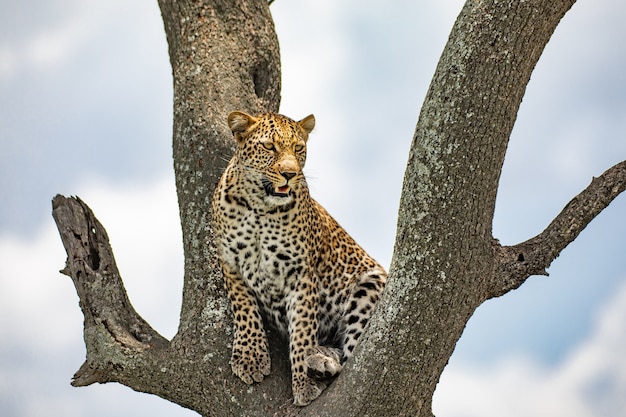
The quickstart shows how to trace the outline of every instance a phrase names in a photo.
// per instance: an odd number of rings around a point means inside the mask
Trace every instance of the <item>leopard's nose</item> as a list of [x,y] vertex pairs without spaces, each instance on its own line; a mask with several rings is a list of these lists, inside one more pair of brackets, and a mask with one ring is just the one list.
[[280,174],[288,181],[295,176],[296,176],[296,174],[295,172],[287,171],[281,171]]

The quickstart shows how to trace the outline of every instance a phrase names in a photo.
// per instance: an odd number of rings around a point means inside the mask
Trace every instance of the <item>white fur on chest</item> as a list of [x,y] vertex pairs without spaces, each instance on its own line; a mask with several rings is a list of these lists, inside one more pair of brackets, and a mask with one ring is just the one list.
[[265,310],[271,313],[277,322],[283,320],[275,314],[286,309],[292,294],[296,291],[299,281],[307,271],[308,259],[306,245],[302,238],[302,230],[295,223],[297,215],[291,211],[259,214],[253,211],[244,210],[238,213],[236,220],[238,227],[231,230],[223,242],[225,246],[222,251],[225,261],[236,268],[246,284],[254,293],[258,301]]

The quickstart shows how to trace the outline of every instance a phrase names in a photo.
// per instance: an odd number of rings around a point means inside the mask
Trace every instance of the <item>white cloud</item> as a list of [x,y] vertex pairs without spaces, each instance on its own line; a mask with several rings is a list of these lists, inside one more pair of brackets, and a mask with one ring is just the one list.
[[[350,61],[350,51],[347,35],[340,25],[341,4],[327,0],[307,3],[278,2],[271,7],[281,46],[282,86],[282,100],[281,111],[295,118],[301,118],[312,112],[332,114],[335,109],[327,95],[336,88]],[[326,109],[330,103],[331,108]]]
[[[53,416],[110,415],[128,412],[135,407],[149,414],[167,410],[168,415],[196,415],[188,411],[152,396],[140,395],[117,384],[84,389],[74,389],[69,386],[70,377],[83,361],[82,319],[77,296],[70,278],[59,274],[65,263],[66,255],[51,217],[45,227],[30,240],[6,234],[0,236],[0,358],[0,414],[8,416]],[[173,178],[169,176],[153,183],[118,186],[91,181],[77,188],[77,194],[92,208],[107,230],[130,299],[137,311],[154,327],[169,339],[176,332],[181,302],[183,278],[182,246],[177,204]]]
[[17,59],[14,52],[9,47],[0,45],[0,80],[9,79],[15,74],[17,65]]
[[[4,63],[0,69],[0,81],[8,80],[19,72],[34,70],[38,72],[44,72],[53,67],[61,67],[66,64],[69,59],[92,41],[99,27],[103,28],[102,24],[98,25],[94,15],[89,12],[89,8],[75,7],[67,7],[64,19],[55,21],[51,26],[49,21],[37,27],[36,31],[30,33],[23,38],[10,41],[4,40],[2,47],[1,58],[9,58],[8,64]],[[103,11],[98,6],[97,11]]]
[[[407,153],[423,95],[456,16],[462,5],[462,1],[426,2],[422,4],[401,2],[351,1],[336,2],[326,0],[319,2],[277,2],[271,7],[281,46],[283,82],[281,112],[296,119],[312,112],[316,114],[317,124],[309,143],[306,173],[313,196],[375,257],[385,265],[389,265],[393,246],[396,215]],[[381,189],[385,198],[373,198]]]
[[173,176],[167,176],[153,183],[141,183],[120,185],[92,182],[78,187],[80,198],[90,206],[107,231],[116,259],[117,264],[132,302],[138,312],[158,331],[169,338],[176,334],[181,302],[183,275],[183,259],[182,238],[177,200]]
[[[146,18],[138,25],[134,22],[134,34],[153,28],[152,20],[158,13],[157,3],[143,2],[126,2],[122,0],[115,0],[106,2],[95,0],[82,1],[68,0],[57,0],[45,6],[49,17],[42,11],[33,13],[31,4],[13,5],[15,15],[32,15],[32,19],[29,23],[32,30],[24,35],[19,35],[23,28],[17,28],[10,39],[0,39],[0,81],[8,81],[20,72],[33,71],[39,75],[51,70],[66,69],[76,59],[88,54],[96,45],[100,48],[110,45],[112,29],[124,30],[131,26],[126,22],[138,15]],[[20,24],[13,21],[9,12],[9,18],[4,23],[9,26]],[[155,36],[147,40],[143,47],[152,47]],[[88,69],[88,63],[82,66]]]
[[544,367],[530,358],[512,357],[495,366],[485,369],[469,366],[452,361],[444,372],[434,397],[433,410],[438,417],[498,417],[502,416],[519,417],[562,417],[622,416],[626,406],[626,356],[623,351],[626,344],[626,285],[623,285],[614,297],[605,307],[592,334],[571,352],[565,360],[553,368]]
[[73,332],[66,326],[49,326],[43,317],[62,323],[71,322],[77,306],[75,293],[68,281],[64,282],[58,271],[62,269],[65,257],[60,240],[52,227],[46,227],[34,240],[25,240],[15,236],[0,236],[0,328],[6,343],[10,341],[28,346],[37,346],[59,348],[66,346],[67,341]]
[[80,47],[88,44],[90,40],[90,32],[88,23],[81,16],[73,20],[67,24],[46,32],[39,33],[28,42],[24,51],[24,58],[27,62],[37,67],[44,68],[53,65],[57,65],[68,59],[68,57],[76,52]]
[[[80,196],[93,210],[108,232],[120,271],[131,300],[138,312],[169,338],[176,333],[182,292],[183,269],[182,242],[173,177],[167,177],[155,183],[119,187],[91,182],[78,187]],[[32,240],[10,235],[0,235],[0,327],[4,335],[15,342],[46,349],[67,347],[67,343],[76,332],[78,308],[76,295],[70,280],[58,272],[64,265],[66,256],[51,217],[49,222]],[[47,319],[60,323],[73,323],[72,325],[48,326]]]

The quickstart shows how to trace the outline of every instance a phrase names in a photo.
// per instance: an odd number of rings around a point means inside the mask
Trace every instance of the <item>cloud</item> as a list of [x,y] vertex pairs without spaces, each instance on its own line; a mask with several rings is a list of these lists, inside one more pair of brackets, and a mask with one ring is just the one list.
[[69,286],[64,283],[58,272],[63,266],[65,256],[59,239],[52,227],[47,227],[34,239],[25,239],[15,236],[6,235],[0,236],[0,327],[5,338],[3,344],[20,342],[27,346],[36,346],[40,345],[53,348],[64,348],[70,335],[68,326],[53,327],[43,326],[42,312],[54,312],[54,319],[64,323],[72,322],[73,311],[76,307],[76,300]]
[[50,32],[40,33],[30,40],[26,46],[23,57],[25,65],[31,65],[38,68],[44,69],[50,66],[55,66],[63,63],[72,55],[76,54],[79,49],[89,44],[91,32],[90,33],[88,22],[80,18],[78,18]]
[[[103,23],[103,18],[110,14],[103,3],[89,2],[91,7],[84,7],[80,4],[70,4],[66,1],[58,1],[49,5],[16,4],[8,11],[3,20],[3,24],[11,28],[0,44],[1,56],[8,59],[8,63],[3,63],[0,67],[0,82],[6,82],[22,73],[31,71],[38,72],[45,72],[52,68],[62,68],[84,48],[88,46],[102,29],[106,27]],[[35,11],[30,17],[29,23],[34,20],[36,24],[31,26],[25,22],[26,9]],[[24,26],[35,29],[24,34]]]
[[[83,58],[97,43],[101,52],[105,41],[111,40],[111,29],[116,28],[127,32],[132,16],[140,15],[151,16],[138,24],[134,20],[134,37],[143,36],[142,32],[153,27],[150,19],[158,13],[156,4],[152,5],[115,0],[106,2],[95,0],[78,1],[74,0],[55,0],[51,2],[19,2],[6,7],[1,19],[3,27],[0,39],[0,57],[9,59],[9,63],[0,63],[0,84],[24,72],[33,72],[40,75],[51,70],[60,70],[67,71],[69,66],[77,60],[87,65]],[[129,36],[126,32],[120,36]]]
[[17,59],[14,53],[8,47],[4,46],[0,46],[0,80],[11,78],[15,73],[17,68]]
[[[130,415],[133,409],[143,414],[197,415],[153,396],[140,395],[117,384],[79,389],[69,387],[69,379],[85,358],[82,337],[82,315],[71,279],[58,273],[64,266],[66,255],[51,217],[43,228],[31,238],[0,234],[0,357],[0,415],[28,417],[103,415]],[[162,334],[169,338],[176,332],[181,302],[183,275],[182,245],[174,180],[170,175],[152,183],[141,183],[119,186],[103,182],[91,181],[78,187],[78,193],[93,210],[108,232],[129,297],[137,311]]]
[[[168,176],[153,183],[128,184],[117,186],[95,181],[78,186],[78,195],[92,208],[107,230],[119,268],[132,301],[139,313],[169,338],[176,332],[182,289],[183,269],[182,240],[173,178]],[[45,339],[43,346],[63,347],[68,338],[67,328],[52,328],[42,325],[41,311],[54,312],[55,320],[62,322],[75,322],[76,306],[76,296],[70,280],[59,274],[59,270],[63,268],[66,256],[51,216],[44,228],[33,238],[24,238],[10,234],[0,234],[0,324],[4,333],[9,332],[15,339],[30,345],[40,344]]]
[[626,285],[623,284],[601,313],[591,335],[572,350],[563,362],[553,367],[542,366],[530,357],[512,356],[497,365],[484,369],[452,361],[445,370],[434,397],[433,410],[438,417],[498,417],[502,416],[519,417],[562,417],[622,416],[626,406],[626,356],[623,351],[626,344]]
[[[112,179],[134,180],[156,177],[171,171],[172,84],[164,30],[157,2],[147,2],[54,0],[34,5],[28,2],[14,2],[0,7],[0,190],[9,197],[0,206],[0,229],[31,234],[39,228],[50,198],[56,193],[76,186],[80,179],[97,176]],[[1,13],[4,6],[8,13]]]
[[181,300],[183,273],[183,250],[177,198],[173,176],[168,175],[149,183],[112,184],[98,181],[93,181],[78,187],[80,196],[92,209],[107,231],[116,257],[116,262],[121,273],[130,298],[138,312],[168,339],[176,333]]
[[[313,3],[275,2],[271,8],[281,45],[283,82],[281,112],[289,116],[300,117],[312,112],[316,114],[317,124],[309,143],[306,172],[313,196],[375,257],[385,265],[389,265],[394,241],[396,216],[405,164],[419,109],[438,59],[453,23],[462,5],[460,0],[419,4],[393,0],[382,5],[378,2],[353,0],[340,2],[325,0]],[[383,193],[383,198],[375,197],[374,193]]]

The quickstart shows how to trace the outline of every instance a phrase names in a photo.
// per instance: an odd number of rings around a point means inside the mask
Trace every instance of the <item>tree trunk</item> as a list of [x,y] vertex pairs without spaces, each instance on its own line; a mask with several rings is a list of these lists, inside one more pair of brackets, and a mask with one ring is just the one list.
[[211,226],[211,195],[233,149],[225,115],[236,108],[253,114],[279,110],[280,70],[278,43],[266,0],[192,2],[159,0],[167,35],[174,82],[174,161],[185,257],[184,294],[178,333],[170,342],[159,335],[134,311],[127,297],[104,230],[83,201],[56,196],[52,208],[68,257],[65,273],[73,278],[85,317],[86,360],[72,383],[77,386],[116,381],[139,391],[152,393],[208,416],[266,415],[353,416],[432,416],[431,403],[436,384],[470,316],[481,303],[521,285],[529,275],[540,274],[598,213],[626,188],[626,161],[614,166],[578,195],[541,235],[513,247],[502,247],[492,236],[491,228],[498,182],[509,137],[531,72],[560,20],[575,1],[534,0],[528,1],[468,0],[457,19],[422,108],[410,152],[400,206],[396,241],[388,286],[367,331],[346,369],[318,400],[303,409],[292,406],[286,342],[271,334],[272,374],[261,383],[248,387],[232,375],[229,363],[232,335],[232,319],[220,276]]

